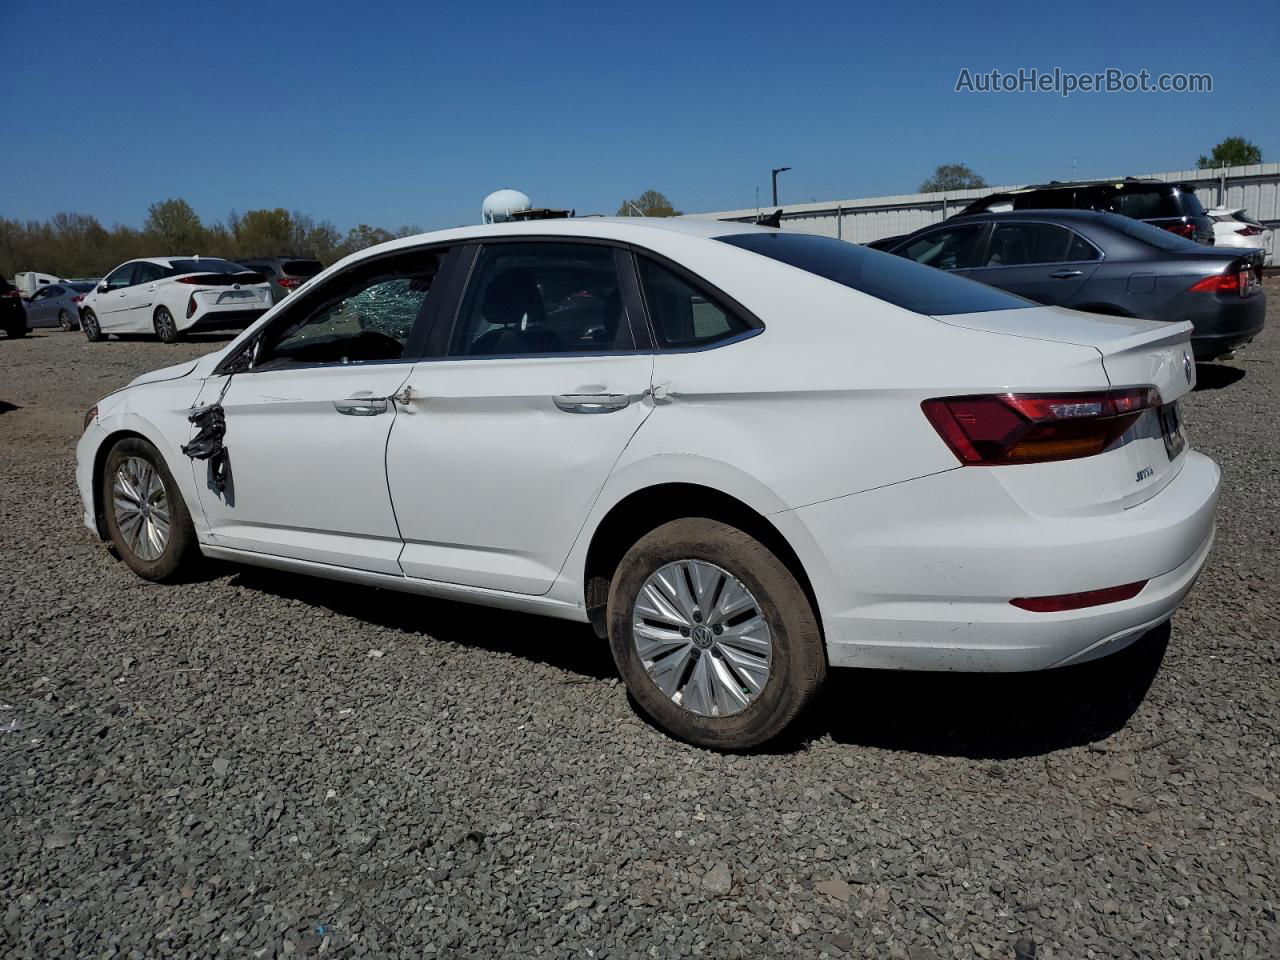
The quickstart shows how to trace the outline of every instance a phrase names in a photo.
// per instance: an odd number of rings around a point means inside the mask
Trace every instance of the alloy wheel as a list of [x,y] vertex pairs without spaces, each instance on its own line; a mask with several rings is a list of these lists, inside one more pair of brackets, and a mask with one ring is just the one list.
[[166,493],[159,472],[153,464],[139,457],[129,457],[120,464],[113,480],[113,498],[116,524],[129,549],[142,561],[154,561],[163,554],[170,538],[170,512]]
[[157,334],[162,341],[167,342],[171,342],[176,338],[177,332],[175,322],[170,312],[166,309],[162,307],[157,312],[155,318],[155,325]]
[[772,634],[758,602],[739,578],[720,567],[704,561],[688,559],[668,563],[651,575],[641,589],[632,616],[633,639],[641,664],[660,691],[678,705],[700,716],[725,717],[743,711],[760,695],[769,681],[772,653]]

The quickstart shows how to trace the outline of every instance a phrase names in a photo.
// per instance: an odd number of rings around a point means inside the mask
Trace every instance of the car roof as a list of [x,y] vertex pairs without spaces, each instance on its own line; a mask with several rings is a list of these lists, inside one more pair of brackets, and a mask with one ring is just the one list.
[[1111,219],[1122,216],[1111,212],[1079,209],[1051,209],[1029,209],[1000,212],[986,212],[956,216],[943,223],[956,220],[975,221],[1008,220],[1062,221],[1066,222],[1105,223]]
[[575,217],[461,226],[399,238],[358,252],[347,259],[362,258],[371,252],[388,253],[429,243],[476,242],[491,238],[550,237],[581,238],[633,242],[642,247],[659,235],[707,239],[747,233],[765,233],[776,234],[779,230],[739,222],[697,218],[603,217]]

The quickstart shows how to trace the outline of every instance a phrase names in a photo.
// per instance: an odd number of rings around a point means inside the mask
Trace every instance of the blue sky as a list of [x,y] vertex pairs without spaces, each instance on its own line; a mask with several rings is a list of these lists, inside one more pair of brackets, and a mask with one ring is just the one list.
[[[67,209],[137,226],[154,200],[184,196],[207,222],[257,206],[296,208],[346,228],[357,223],[432,228],[476,221],[482,196],[501,185],[521,188],[538,204],[611,214],[623,199],[655,187],[686,211],[747,207],[767,198],[770,167],[792,166],[779,180],[783,203],[912,192],[939,162],[966,162],[994,184],[1070,177],[1075,156],[1080,176],[1109,176],[1189,167],[1225,135],[1243,134],[1261,145],[1265,160],[1280,159],[1280,113],[1273,101],[1280,19],[1259,6],[1217,11],[1202,4],[1013,4],[669,2],[384,3],[354,2],[164,4],[6,0],[0,7],[0,88],[9,120],[0,150],[0,217],[42,218]],[[1106,69],[1210,72],[1215,80],[1212,94],[956,94],[958,72],[1056,67],[1080,73]]]

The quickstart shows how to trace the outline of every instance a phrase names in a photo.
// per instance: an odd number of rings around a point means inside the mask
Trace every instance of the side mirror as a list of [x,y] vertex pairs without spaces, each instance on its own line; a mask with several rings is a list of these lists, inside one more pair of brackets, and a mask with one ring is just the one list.
[[105,280],[97,285],[97,292],[104,293],[108,291],[108,285]]

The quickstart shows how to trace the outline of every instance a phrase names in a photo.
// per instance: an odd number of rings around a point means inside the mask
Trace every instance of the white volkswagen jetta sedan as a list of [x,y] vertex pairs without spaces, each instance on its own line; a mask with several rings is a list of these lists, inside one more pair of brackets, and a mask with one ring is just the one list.
[[1171,616],[1205,562],[1213,537],[1219,469],[1185,444],[1176,403],[1193,385],[1189,327],[1043,308],[991,287],[838,240],[706,220],[580,219],[462,228],[391,241],[329,268],[218,353],[142,376],[89,411],[77,455],[85,522],[140,576],[163,582],[200,555],[587,622],[609,640],[619,671],[640,706],[673,735],[707,746],[744,749],[777,735],[811,703],[830,666],[1020,672],[1081,662],[1117,650]]
[[88,340],[95,343],[110,334],[154,334],[163,342],[175,342],[183,333],[196,329],[244,329],[262,316],[272,303],[269,281],[240,264],[209,257],[159,257],[129,261],[112,270],[83,301],[80,308],[81,326]]

